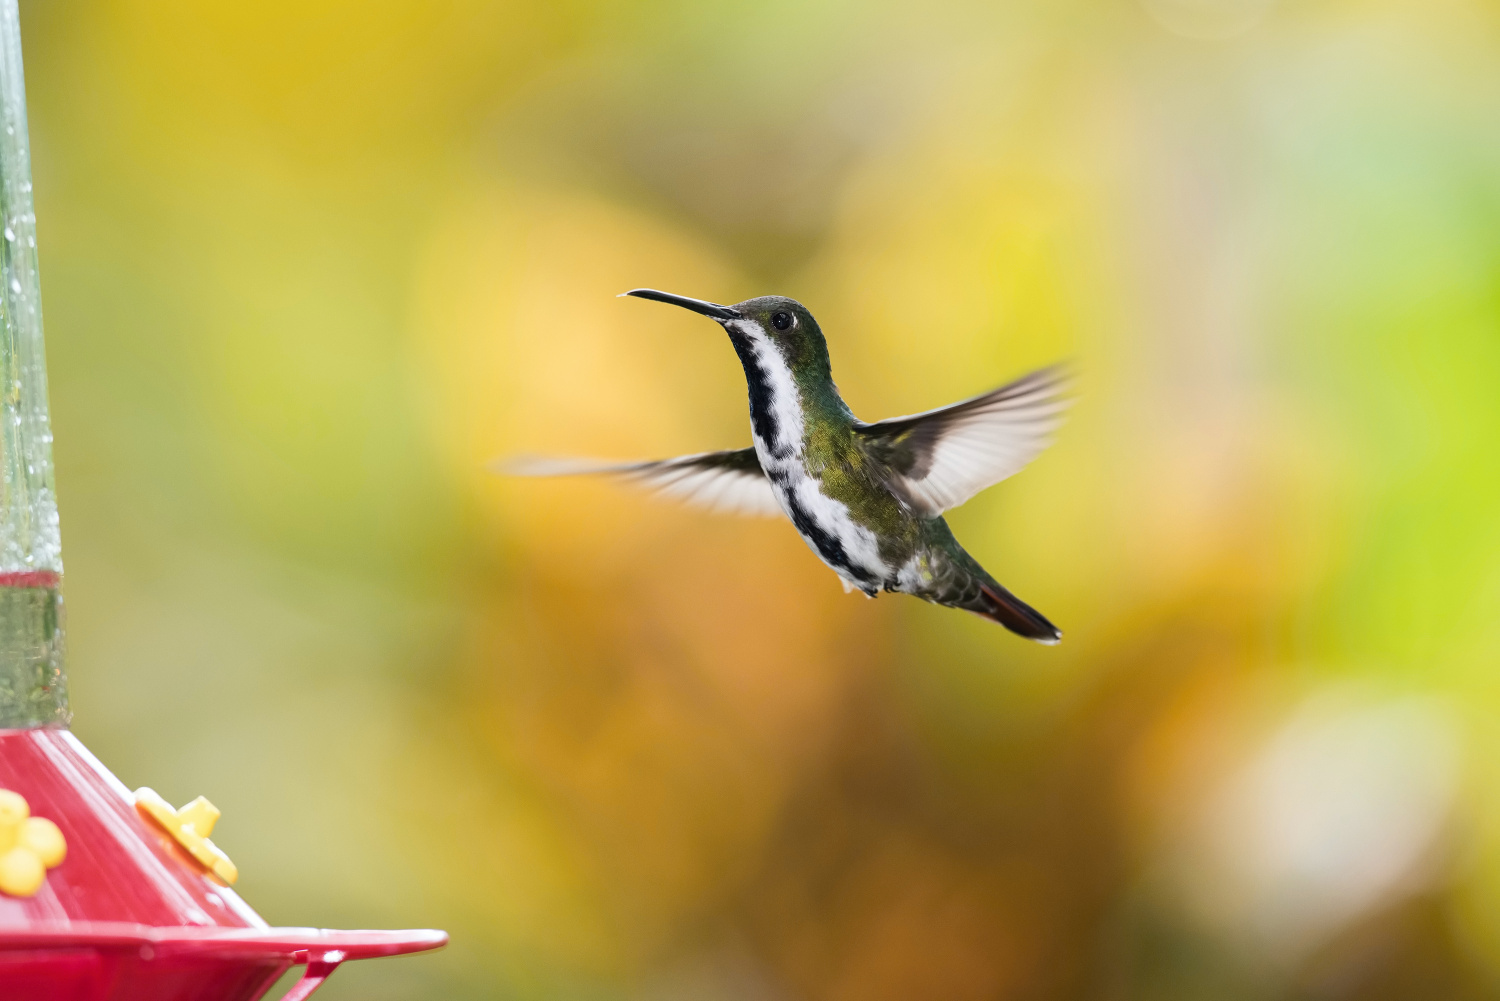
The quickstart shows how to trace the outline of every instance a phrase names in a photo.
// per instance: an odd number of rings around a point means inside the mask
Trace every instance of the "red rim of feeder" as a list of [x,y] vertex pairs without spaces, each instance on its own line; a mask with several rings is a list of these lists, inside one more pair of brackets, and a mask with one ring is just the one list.
[[150,946],[155,957],[166,957],[178,950],[200,956],[232,957],[272,955],[290,958],[295,965],[321,955],[327,961],[327,953],[341,953],[340,961],[395,956],[436,949],[447,943],[447,933],[434,930],[335,930],[311,928],[240,929],[224,928],[166,928],[123,922],[64,922],[51,926],[43,924],[23,929],[0,930],[0,948],[51,948],[65,946],[134,947]]
[[30,974],[49,992],[49,958],[89,949],[104,973],[90,972],[73,994],[36,993],[25,997],[137,997],[121,984],[146,984],[153,972],[186,962],[200,968],[203,991],[172,997],[257,998],[292,965],[308,964],[304,977],[285,998],[304,999],[343,961],[428,951],[446,945],[447,934],[432,929],[385,931],[269,927],[238,895],[217,881],[170,834],[136,809],[134,795],[67,730],[41,728],[0,731],[0,786],[25,796],[33,815],[55,821],[67,842],[67,855],[33,897],[0,896],[0,982]]

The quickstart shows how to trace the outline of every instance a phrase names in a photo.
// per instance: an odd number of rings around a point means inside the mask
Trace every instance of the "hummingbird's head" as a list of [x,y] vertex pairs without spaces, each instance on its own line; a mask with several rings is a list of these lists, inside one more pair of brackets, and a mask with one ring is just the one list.
[[649,289],[635,289],[623,294],[677,305],[713,318],[725,328],[743,359],[747,350],[757,351],[775,348],[793,369],[828,371],[828,357],[825,339],[809,310],[795,300],[780,296],[759,297],[728,306]]

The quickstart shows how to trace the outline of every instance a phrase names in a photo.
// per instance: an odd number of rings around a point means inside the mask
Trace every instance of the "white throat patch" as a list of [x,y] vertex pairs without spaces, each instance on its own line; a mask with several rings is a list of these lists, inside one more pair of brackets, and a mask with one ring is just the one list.
[[[805,423],[800,392],[790,367],[773,340],[759,324],[752,321],[730,321],[733,331],[746,339],[769,396],[767,403],[775,428],[775,441],[767,441],[753,431],[757,455],[787,516],[797,525],[798,513],[811,520],[815,533],[837,541],[847,565],[841,566],[821,550],[813,537],[799,526],[798,531],[813,550],[850,585],[864,590],[881,584],[890,572],[880,557],[878,541],[873,532],[853,520],[847,505],[822,493],[821,481],[808,472],[804,462],[804,441]],[[863,580],[851,572],[857,568],[865,573]]]
[[763,443],[773,452],[780,455],[790,454],[800,457],[803,450],[804,421],[800,392],[790,367],[776,345],[760,325],[753,321],[735,321],[729,324],[749,342],[757,366],[763,374],[770,395],[769,406],[777,428],[776,441]]

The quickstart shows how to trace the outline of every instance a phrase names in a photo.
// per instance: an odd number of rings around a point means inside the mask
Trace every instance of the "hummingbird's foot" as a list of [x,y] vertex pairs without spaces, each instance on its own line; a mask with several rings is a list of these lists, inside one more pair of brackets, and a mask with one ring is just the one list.
[[853,583],[840,574],[839,579],[845,593],[848,594],[858,590],[865,594],[866,598],[875,598],[879,592],[879,588],[863,586]]

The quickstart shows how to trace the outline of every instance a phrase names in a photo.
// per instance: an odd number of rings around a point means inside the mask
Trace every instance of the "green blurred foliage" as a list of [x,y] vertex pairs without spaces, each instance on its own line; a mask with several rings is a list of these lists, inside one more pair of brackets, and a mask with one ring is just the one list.
[[[929,4],[340,2],[230,4],[79,0],[22,6],[66,560],[76,732],[129,784],[215,800],[245,897],[275,924],[448,928],[454,945],[437,956],[351,965],[320,998],[1425,998],[1485,996],[1500,988],[1500,775],[1494,768],[1500,634],[1500,18],[1479,0],[1072,0]],[[1061,648],[1032,647],[981,621],[902,598],[846,596],[785,525],[702,516],[592,482],[506,482],[484,462],[515,450],[651,457],[747,443],[743,382],[727,343],[701,318],[614,295],[642,284],[725,302],[777,291],[806,301],[828,332],[841,388],[867,420],[929,408],[1064,357],[1084,373],[1074,419],[1035,467],[954,513],[955,531],[996,575],[1065,628]]]

